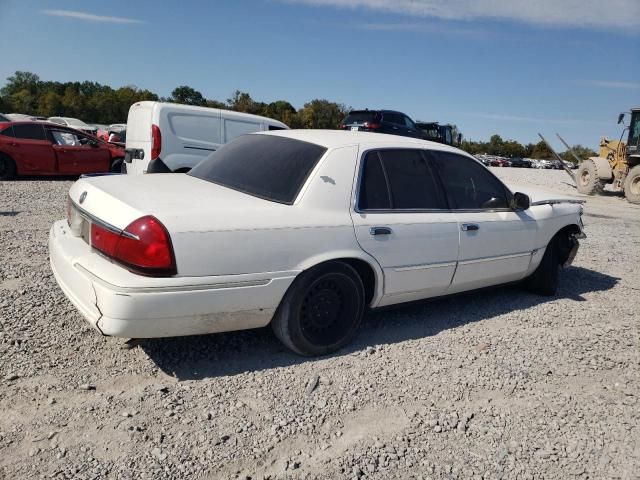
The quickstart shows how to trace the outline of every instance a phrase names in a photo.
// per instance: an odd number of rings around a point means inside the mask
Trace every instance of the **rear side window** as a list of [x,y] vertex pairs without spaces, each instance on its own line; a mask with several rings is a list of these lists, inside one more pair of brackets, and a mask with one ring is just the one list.
[[221,122],[219,116],[173,114],[169,114],[168,119],[170,127],[176,135],[181,139],[187,141],[214,143],[221,143]]
[[13,126],[14,136],[17,138],[35,140],[46,140],[44,129],[42,125],[38,124],[17,124]]
[[318,145],[288,138],[268,135],[245,135],[226,145],[210,155],[190,171],[189,175],[258,197],[279,203],[292,204],[314,167],[325,153],[327,149]]
[[383,114],[383,121],[400,125],[405,125],[404,116],[400,114],[388,112]]
[[365,162],[359,200],[359,207],[364,210],[371,209],[423,210],[428,209],[446,209],[446,205],[427,160],[420,150],[402,149],[391,149],[368,153]]
[[432,157],[444,184],[445,189],[453,208],[460,209],[485,209],[508,208],[507,192],[501,182],[481,164],[469,158],[454,153],[438,151],[432,151]]
[[10,127],[4,129],[0,131],[0,135],[6,136],[9,137],[14,137],[12,126],[8,126]]
[[372,123],[378,120],[378,114],[375,112],[363,111],[361,112],[357,111],[353,111],[341,122],[345,125],[362,125],[365,123]]

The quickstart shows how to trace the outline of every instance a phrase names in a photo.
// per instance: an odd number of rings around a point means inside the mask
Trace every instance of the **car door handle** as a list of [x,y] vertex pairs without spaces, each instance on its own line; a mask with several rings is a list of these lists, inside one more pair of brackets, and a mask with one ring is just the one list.
[[392,229],[388,227],[371,227],[369,231],[371,235],[388,235],[392,233]]
[[467,223],[465,223],[461,225],[461,230],[464,231],[475,231],[479,230],[479,225],[475,224]]

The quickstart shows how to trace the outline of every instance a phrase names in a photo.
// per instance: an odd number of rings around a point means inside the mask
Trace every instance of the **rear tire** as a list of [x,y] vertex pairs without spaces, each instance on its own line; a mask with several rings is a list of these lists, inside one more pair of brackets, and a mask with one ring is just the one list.
[[625,196],[628,201],[635,204],[640,204],[640,165],[637,165],[630,169],[630,170],[625,181],[624,190]]
[[558,241],[558,237],[556,235],[549,243],[545,250],[542,260],[532,275],[527,278],[525,282],[525,287],[530,291],[537,294],[545,296],[551,296],[555,294],[557,290],[560,265]]
[[577,189],[581,193],[589,195],[601,194],[605,186],[600,178],[599,178],[595,162],[588,160],[584,160],[578,169],[576,176]]
[[337,350],[353,339],[360,325],[365,309],[365,293],[363,283],[356,270],[348,264],[340,262],[328,262],[301,273],[286,293],[271,323],[275,336],[289,349],[303,356],[314,356],[327,354]]
[[16,175],[16,167],[15,162],[8,156],[0,153],[0,180],[8,180],[13,179]]

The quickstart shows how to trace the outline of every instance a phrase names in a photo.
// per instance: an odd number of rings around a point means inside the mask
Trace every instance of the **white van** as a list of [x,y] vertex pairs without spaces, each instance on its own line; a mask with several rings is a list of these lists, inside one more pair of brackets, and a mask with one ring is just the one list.
[[122,171],[130,174],[153,173],[184,172],[189,170],[211,153],[240,135],[259,131],[289,129],[287,125],[276,120],[260,116],[219,109],[149,101],[142,101],[132,105],[128,112],[125,162]]

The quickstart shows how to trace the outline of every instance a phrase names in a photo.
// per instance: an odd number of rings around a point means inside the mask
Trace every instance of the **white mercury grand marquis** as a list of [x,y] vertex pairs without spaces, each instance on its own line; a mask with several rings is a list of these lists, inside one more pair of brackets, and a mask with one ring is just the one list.
[[556,293],[559,266],[570,264],[584,235],[579,201],[542,195],[538,192],[514,193],[472,156],[452,147],[417,139],[365,132],[294,130],[248,134],[217,150],[187,174],[158,174],[81,178],[70,188],[67,219],[56,222],[51,229],[49,243],[51,267],[61,288],[90,324],[105,335],[133,338],[180,336],[263,327],[270,323],[277,337],[289,348],[302,355],[320,355],[339,349],[355,336],[365,310],[517,281],[533,291],[547,296]]

